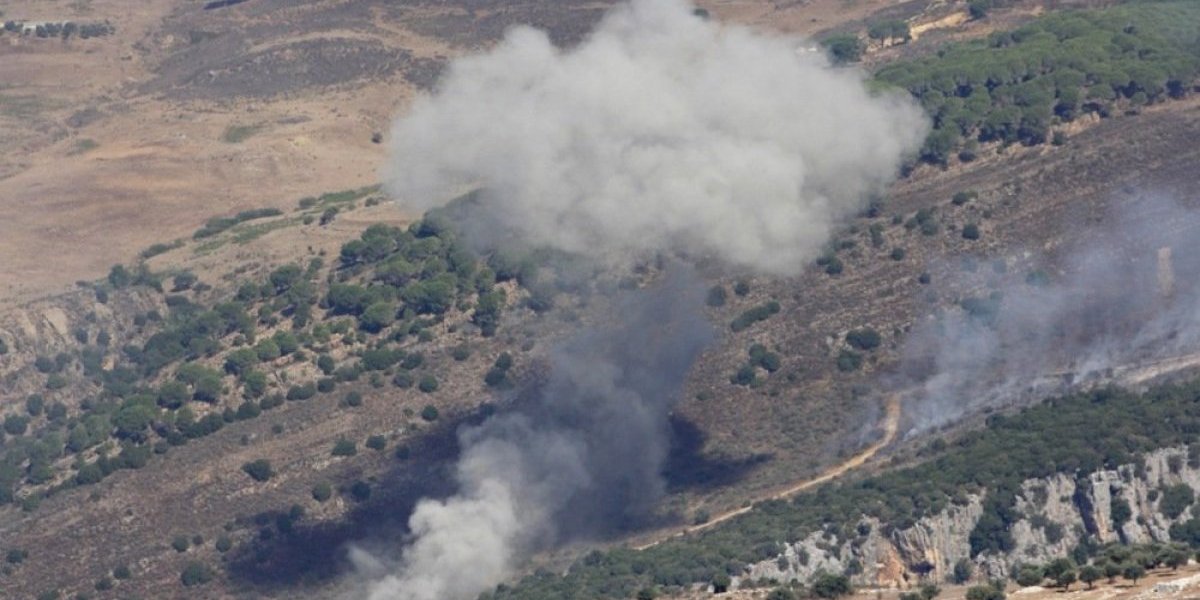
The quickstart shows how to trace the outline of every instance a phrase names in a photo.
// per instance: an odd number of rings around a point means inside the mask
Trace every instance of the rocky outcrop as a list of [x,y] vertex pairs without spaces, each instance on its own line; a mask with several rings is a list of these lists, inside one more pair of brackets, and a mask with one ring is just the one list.
[[[1003,577],[1009,575],[1017,564],[1041,563],[1067,554],[1088,535],[1101,542],[1143,543],[1168,541],[1170,525],[1192,518],[1193,506],[1171,520],[1159,509],[1164,487],[1182,484],[1200,492],[1200,463],[1189,464],[1187,447],[1165,448],[1145,455],[1140,463],[1125,465],[1113,470],[1099,471],[1077,479],[1064,475],[1024,481],[1015,507],[1022,517],[1009,528],[1015,545],[1012,551],[1001,554],[984,553],[972,558],[969,537],[983,511],[983,496],[969,496],[966,504],[952,505],[934,516],[924,518],[904,529],[891,529],[868,517],[861,520],[856,538],[845,541],[828,532],[815,532],[800,541],[788,544],[777,558],[750,565],[745,578],[806,581],[819,572],[850,573],[858,585],[905,588],[913,585],[926,571],[938,582],[952,574],[955,564],[964,558],[972,562],[977,577]],[[1118,525],[1112,521],[1114,502],[1127,503],[1130,517]]]
[[[45,388],[46,377],[34,368],[35,359],[40,355],[53,357],[60,353],[72,355],[73,359],[68,367],[68,373],[80,374],[83,368],[74,358],[77,351],[88,345],[99,346],[98,339],[102,332],[107,339],[104,368],[112,367],[111,359],[124,344],[142,342],[148,334],[137,321],[137,317],[153,310],[161,314],[169,313],[161,294],[144,287],[135,287],[108,293],[102,303],[94,291],[90,287],[74,289],[64,294],[0,309],[0,421],[7,413],[24,411],[24,400],[32,393],[48,394]],[[70,379],[81,387],[61,390],[54,395],[73,405],[93,391],[79,376]]]

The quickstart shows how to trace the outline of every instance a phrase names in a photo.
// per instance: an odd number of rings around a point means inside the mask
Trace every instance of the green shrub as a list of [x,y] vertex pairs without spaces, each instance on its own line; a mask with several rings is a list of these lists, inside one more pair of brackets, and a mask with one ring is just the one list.
[[350,488],[350,494],[353,499],[358,502],[365,502],[370,498],[371,492],[371,488],[369,484],[360,480],[354,483]]
[[1177,518],[1188,508],[1195,502],[1195,494],[1191,487],[1186,484],[1180,484],[1170,485],[1163,489],[1159,503],[1159,510],[1169,519],[1173,520]]
[[954,194],[952,198],[952,203],[956,206],[961,206],[972,200],[976,199],[978,196],[977,192],[973,191],[959,191]]
[[341,438],[335,442],[332,452],[332,456],[345,457],[355,456],[357,452],[356,444],[354,442],[344,438]]
[[765,320],[778,313],[781,308],[778,302],[772,301],[765,304],[750,309],[744,312],[732,321],[730,326],[732,331],[737,332],[743,331],[758,322]]
[[23,435],[26,431],[30,420],[29,417],[24,415],[10,414],[4,418],[3,428],[6,433],[10,435],[17,436]]
[[196,561],[191,561],[185,565],[180,577],[182,584],[187,587],[191,587],[205,584],[209,582],[213,579],[214,575],[213,571],[206,564]]
[[41,415],[45,408],[45,402],[43,397],[39,394],[33,394],[26,399],[25,406],[27,414],[31,417],[36,417]]
[[286,399],[291,401],[306,400],[312,398],[317,392],[316,386],[312,383],[305,383],[305,384],[293,386],[287,391]]
[[508,382],[507,371],[494,367],[485,372],[484,382],[488,387],[499,388],[507,387]]
[[1127,501],[1122,498],[1114,498],[1110,505],[1110,518],[1114,527],[1119,527],[1128,521],[1132,516],[1132,511]]
[[872,328],[868,327],[849,331],[846,335],[846,341],[854,348],[859,350],[868,351],[872,350],[880,346],[882,339],[879,333]]
[[973,574],[974,566],[970,559],[962,558],[954,564],[952,576],[952,581],[957,584],[963,584],[970,580]]
[[427,393],[431,393],[437,390],[439,386],[438,381],[434,375],[430,374],[425,374],[419,379],[418,388],[421,392]]
[[63,389],[68,384],[68,380],[61,373],[54,373],[48,376],[45,386],[46,390],[56,390]]
[[336,368],[336,363],[330,355],[326,354],[320,354],[317,359],[317,367],[326,375],[331,375]]
[[177,552],[182,553],[187,551],[191,545],[188,537],[184,535],[176,535],[171,542],[171,547]]
[[856,371],[860,369],[863,363],[862,355],[851,350],[843,349],[837,357],[836,364],[839,371],[846,372]]
[[407,389],[411,388],[414,382],[411,374],[406,372],[398,372],[392,379],[393,385],[401,389]]
[[819,572],[814,578],[812,585],[812,593],[819,598],[828,599],[833,599],[849,595],[853,593],[853,589],[850,583],[849,578],[844,575]]
[[318,502],[324,502],[328,500],[332,497],[332,487],[328,482],[323,482],[315,485],[312,489],[312,498]]
[[250,476],[254,481],[263,482],[270,480],[274,474],[272,467],[269,461],[265,459],[259,459],[254,461],[246,463],[242,466],[242,470]]
[[277,343],[272,339],[265,339],[256,344],[253,349],[259,361],[265,362],[272,361],[282,356],[282,353]]
[[382,451],[386,446],[386,438],[382,435],[372,435],[366,440],[365,446],[376,451]]
[[361,328],[368,332],[377,333],[392,324],[395,319],[396,308],[390,302],[382,301],[371,303],[364,311],[359,320]]
[[436,421],[439,417],[439,411],[434,405],[426,405],[421,411],[420,415],[422,419],[428,422]]
[[839,64],[856,62],[860,60],[864,49],[863,44],[859,38],[852,34],[839,34],[821,40],[821,44],[827,49],[834,63]]
[[730,377],[730,382],[736,385],[751,386],[757,381],[756,372],[753,366],[749,365],[745,365],[738,369],[733,376]]

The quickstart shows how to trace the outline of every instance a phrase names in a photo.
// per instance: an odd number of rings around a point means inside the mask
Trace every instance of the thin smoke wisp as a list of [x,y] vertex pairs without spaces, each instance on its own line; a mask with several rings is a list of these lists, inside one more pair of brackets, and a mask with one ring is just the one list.
[[1069,249],[1052,264],[1011,273],[961,299],[958,306],[932,315],[907,338],[903,365],[908,386],[917,390],[906,402],[906,414],[915,433],[944,425],[983,409],[1065,391],[1078,385],[1111,381],[1122,383],[1125,372],[1138,365],[1194,351],[1200,341],[1200,240],[1195,234],[1200,227],[1200,214],[1167,200],[1142,196],[1117,211],[1109,225],[1079,237],[1088,240]]

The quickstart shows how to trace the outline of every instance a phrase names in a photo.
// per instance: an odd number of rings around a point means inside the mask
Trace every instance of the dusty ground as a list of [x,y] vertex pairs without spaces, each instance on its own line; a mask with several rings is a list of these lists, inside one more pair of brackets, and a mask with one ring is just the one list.
[[[290,206],[302,196],[375,183],[384,148],[371,142],[372,133],[387,131],[388,123],[418,90],[431,84],[446,58],[491,44],[511,24],[528,23],[548,29],[554,39],[567,43],[579,39],[612,1],[522,2],[473,1],[391,4],[374,0],[347,0],[300,3],[283,0],[258,0],[207,12],[198,2],[94,0],[20,0],[4,5],[5,19],[107,21],[116,28],[112,37],[64,40],[0,35],[0,200],[0,298],[25,300],[61,291],[77,280],[98,278],[115,262],[128,262],[150,244],[190,235],[206,218],[249,208]],[[879,9],[921,22],[939,19],[948,8],[915,0],[896,4],[882,0],[714,0],[700,3],[721,18],[791,34],[812,35],[849,24],[858,26]]]
[[[5,18],[110,19],[118,29],[113,37],[70,41],[0,38],[0,298],[32,321],[56,321],[41,298],[70,287],[75,280],[100,278],[115,261],[129,262],[149,244],[189,237],[210,216],[270,205],[291,212],[300,197],[374,184],[383,149],[370,140],[429,78],[443,58],[488,44],[511,22],[533,22],[550,28],[556,40],[576,40],[608,2],[417,2],[400,5],[368,0],[327,0],[309,3],[257,0],[227,10],[201,11],[198,3],[47,0],[5,4]],[[833,341],[849,328],[868,324],[885,333],[908,325],[931,301],[914,280],[927,269],[939,280],[955,268],[940,257],[969,251],[987,257],[1019,257],[1026,248],[1053,250],[1073,237],[1073,227],[1101,220],[1108,209],[1132,201],[1131,191],[1151,187],[1187,198],[1196,198],[1200,111],[1195,103],[1176,103],[1077,131],[1063,148],[1018,149],[944,171],[926,169],[895,187],[886,212],[906,215],[923,206],[941,206],[946,224],[981,219],[985,238],[972,246],[948,230],[931,239],[890,227],[882,250],[862,244],[846,257],[847,272],[836,280],[815,269],[794,281],[752,281],[753,293],[712,314],[718,325],[765,299],[779,299],[784,310],[766,326],[727,336],[701,363],[680,413],[700,427],[700,444],[730,461],[730,486],[686,490],[668,502],[676,509],[704,508],[717,515],[845,461],[868,445],[881,415],[879,398],[857,393],[894,365],[897,341],[889,334],[884,350],[857,376],[839,376],[832,368]],[[388,452],[345,461],[322,460],[335,438],[400,428],[399,409],[417,401],[388,389],[371,393],[362,412],[336,412],[336,394],[303,406],[289,405],[178,449],[143,470],[118,474],[92,489],[63,493],[29,516],[11,510],[0,519],[0,539],[46,549],[54,560],[27,565],[9,583],[31,594],[60,573],[57,564],[79,565],[63,589],[86,589],[122,556],[135,570],[131,591],[176,590],[181,562],[188,559],[219,560],[210,542],[230,522],[301,503],[316,517],[301,546],[280,549],[280,562],[303,552],[332,560],[332,548],[368,529],[370,510],[318,506],[307,493],[315,481],[374,477],[397,488],[382,498],[404,498],[422,488],[424,473],[397,467]],[[406,217],[387,204],[353,211],[327,226],[292,224],[246,243],[207,248],[196,241],[150,261],[157,270],[187,265],[214,283],[244,264],[256,268],[331,251],[372,221],[402,222]],[[883,6],[919,17],[925,6],[872,0],[791,2],[758,0],[716,0],[701,3],[720,17],[807,35],[862,20]],[[728,378],[753,342],[764,342],[785,356],[784,369],[759,390],[729,386]],[[243,572],[203,593],[220,598],[252,582],[281,597],[299,597],[295,588],[272,588],[271,574]],[[260,455],[271,458],[282,475],[268,486],[249,487],[236,466]],[[203,534],[209,545],[180,556],[166,546],[175,533]],[[948,198],[963,188],[980,190],[980,202],[951,210]],[[892,244],[909,250],[903,262],[885,257]],[[235,536],[254,537],[253,524],[234,528]],[[4,389],[0,403],[25,397]],[[945,18],[943,8],[929,9],[930,18]]]

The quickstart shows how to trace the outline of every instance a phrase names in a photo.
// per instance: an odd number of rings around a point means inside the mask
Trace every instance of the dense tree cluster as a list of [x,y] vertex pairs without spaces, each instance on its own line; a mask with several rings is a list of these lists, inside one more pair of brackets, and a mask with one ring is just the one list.
[[1076,11],[1049,15],[1013,31],[995,32],[985,40],[955,44],[942,48],[935,57],[885,66],[876,74],[878,80],[908,90],[933,118],[934,127],[921,152],[922,160],[943,165],[957,152],[963,160],[972,159],[976,142],[1039,144],[1049,141],[1051,127],[1091,112],[1102,116],[1126,106],[1136,107],[1186,95],[1200,70],[1200,54],[1194,49],[1200,10],[1194,3],[1148,3],[1102,11]]

